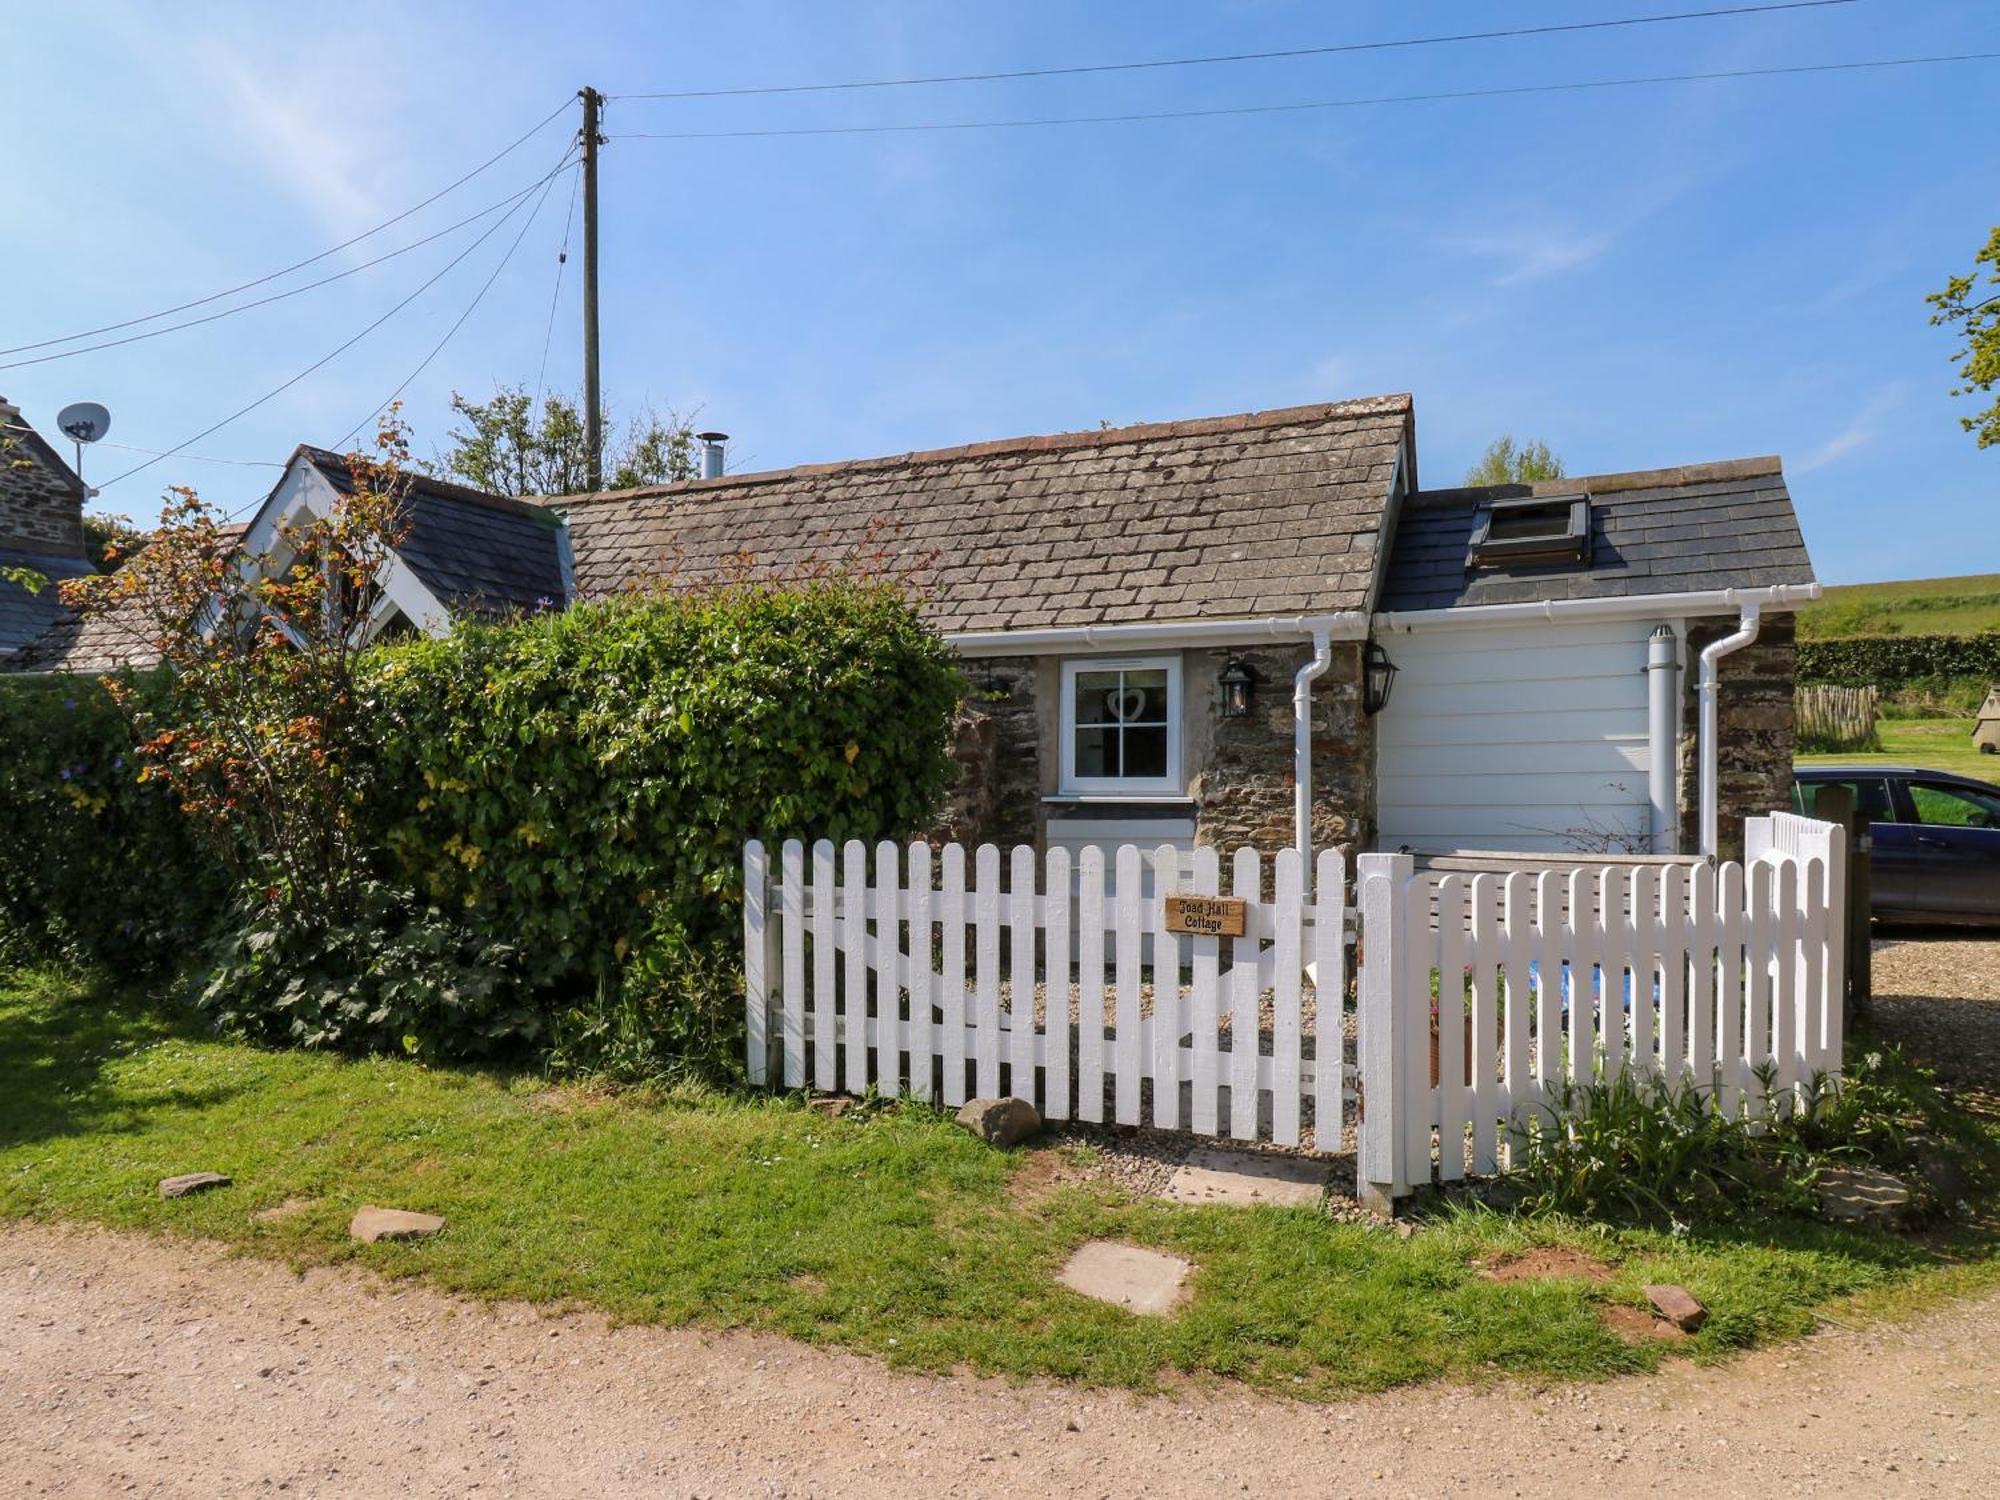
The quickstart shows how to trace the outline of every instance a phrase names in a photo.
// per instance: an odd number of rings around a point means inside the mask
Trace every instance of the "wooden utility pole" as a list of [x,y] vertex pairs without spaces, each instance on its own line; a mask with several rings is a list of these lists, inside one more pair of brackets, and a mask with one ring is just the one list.
[[582,104],[581,156],[583,209],[582,255],[583,388],[587,480],[590,490],[601,489],[603,481],[602,458],[603,454],[602,405],[599,364],[597,167],[599,146],[604,142],[599,127],[603,95],[586,85],[579,93]]

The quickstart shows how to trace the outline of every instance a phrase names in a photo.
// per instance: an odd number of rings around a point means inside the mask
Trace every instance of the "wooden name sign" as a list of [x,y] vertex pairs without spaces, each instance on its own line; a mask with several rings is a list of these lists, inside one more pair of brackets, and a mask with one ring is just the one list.
[[1243,898],[1182,895],[1168,895],[1165,900],[1165,925],[1167,931],[1174,934],[1217,937],[1224,936],[1237,937],[1245,934],[1248,902]]

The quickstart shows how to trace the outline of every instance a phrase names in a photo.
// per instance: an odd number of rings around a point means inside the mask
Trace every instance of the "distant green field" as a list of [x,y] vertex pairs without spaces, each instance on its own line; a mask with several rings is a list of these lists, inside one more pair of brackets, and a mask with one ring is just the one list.
[[1970,740],[1976,722],[1968,719],[1882,719],[1877,726],[1883,748],[1880,753],[1846,753],[1798,755],[1798,764],[1897,765],[1952,772],[2000,784],[2000,755],[1980,754]]
[[1940,634],[1970,634],[2000,629],[2000,573],[1826,587],[1824,597],[1798,614],[1798,631],[1801,639],[1829,639],[1853,636]]

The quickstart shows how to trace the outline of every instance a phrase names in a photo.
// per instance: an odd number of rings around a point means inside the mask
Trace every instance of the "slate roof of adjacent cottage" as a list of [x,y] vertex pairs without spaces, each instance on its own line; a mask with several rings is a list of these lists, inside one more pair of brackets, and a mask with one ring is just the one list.
[[[1811,583],[1813,570],[1777,457],[1763,457],[1668,469],[1417,493],[1403,509],[1379,608],[1389,611]],[[1590,496],[1592,533],[1589,564],[1522,564],[1467,570],[1467,553],[1478,522],[1493,499],[1581,494]]]
[[[24,568],[48,580],[48,585],[34,592],[0,577],[0,660],[23,648],[65,615],[54,586],[58,581],[90,572],[80,523],[85,494],[82,480],[11,402],[0,400],[0,568]],[[19,520],[21,529],[8,525],[9,517]]]
[[[395,552],[434,596],[453,611],[493,615],[558,607],[567,597],[560,521],[541,504],[493,494],[407,470],[398,478],[405,496],[409,527]],[[354,475],[346,456],[304,445],[298,451],[342,494],[353,493]]]
[[55,584],[64,579],[86,575],[93,570],[86,559],[76,556],[55,556],[0,546],[0,569],[15,567],[28,569],[48,581],[35,593],[12,581],[0,577],[0,660],[27,649],[38,637],[69,615],[58,596]]
[[942,631],[970,631],[1367,609],[1373,601],[1382,524],[1411,422],[1411,397],[1396,395],[1205,419],[985,442],[953,448],[547,501],[568,516],[577,594],[588,599],[652,581],[693,586],[731,577],[779,577],[860,557],[915,575],[927,619]]
[[[26,672],[106,673],[128,668],[149,668],[160,661],[156,629],[137,599],[127,599],[116,610],[84,616],[65,609],[9,663],[11,669]],[[245,523],[218,526],[218,535],[227,539],[239,538],[248,529]]]

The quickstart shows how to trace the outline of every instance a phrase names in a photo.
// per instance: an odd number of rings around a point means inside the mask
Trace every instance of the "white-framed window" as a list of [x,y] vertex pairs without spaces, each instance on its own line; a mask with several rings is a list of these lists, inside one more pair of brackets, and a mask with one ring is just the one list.
[[1157,796],[1182,794],[1182,670],[1178,656],[1074,659],[1063,662],[1061,680],[1061,783],[1063,792],[1074,794]]

